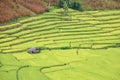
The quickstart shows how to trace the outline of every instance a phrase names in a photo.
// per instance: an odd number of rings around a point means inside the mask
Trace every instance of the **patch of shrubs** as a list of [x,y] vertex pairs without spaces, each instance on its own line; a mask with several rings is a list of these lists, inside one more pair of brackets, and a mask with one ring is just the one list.
[[72,1],[69,7],[76,10],[83,11],[80,3],[75,1],[73,3]]
[[79,11],[83,11],[82,7],[80,3],[81,2],[76,1],[66,0],[59,0],[58,5],[59,8],[63,8],[64,6],[64,2],[66,2],[68,7],[72,9],[79,10]]

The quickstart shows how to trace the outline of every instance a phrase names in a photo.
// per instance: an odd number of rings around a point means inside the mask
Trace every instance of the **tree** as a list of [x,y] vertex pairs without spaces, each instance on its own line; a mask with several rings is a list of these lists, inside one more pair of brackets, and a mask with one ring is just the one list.
[[[82,11],[82,8],[80,2],[69,0],[59,0],[58,5],[59,8],[62,8],[67,5],[67,7],[77,10]],[[66,3],[65,4],[65,2],[66,2]]]
[[63,0],[66,1],[66,2],[69,7],[70,3],[70,0]]
[[65,2],[63,0],[59,0],[58,5],[59,8],[63,8],[63,4]]
[[82,8],[80,3],[75,1],[71,3],[70,8],[77,10],[83,11],[82,10]]
[[64,13],[65,17],[66,16],[68,11],[68,6],[65,0],[63,5]]
[[70,1],[71,0],[59,0],[58,5],[59,8],[63,8],[64,2],[66,2],[66,3],[69,7]]
[[51,1],[49,1],[47,5],[47,10],[45,11],[49,12],[50,10],[51,5]]

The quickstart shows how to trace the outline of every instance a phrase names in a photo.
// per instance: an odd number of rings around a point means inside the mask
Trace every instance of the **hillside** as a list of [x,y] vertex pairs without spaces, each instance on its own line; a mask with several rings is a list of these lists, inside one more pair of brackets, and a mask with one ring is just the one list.
[[46,3],[52,2],[50,3],[55,5],[57,2],[56,0],[0,0],[0,23],[3,22],[5,22],[13,19],[16,18],[24,16],[28,16],[35,15],[37,13],[41,13],[45,12],[47,8],[45,4]]
[[[49,3],[51,3],[51,5],[57,5],[58,1],[59,0],[0,0],[0,23],[9,21],[14,19],[14,20],[19,17],[28,16],[33,16],[33,15],[45,12],[47,9],[48,2]],[[77,1],[81,3],[83,10],[89,10],[104,9],[120,9],[120,1],[118,0],[70,0],[73,1]]]
[[[0,27],[0,80],[119,80],[120,78],[120,57],[119,59],[120,53],[120,10],[97,11],[87,11],[81,12],[70,9],[69,10],[69,16],[63,16],[61,13],[62,9],[55,9],[51,11],[50,12],[39,15],[22,19],[18,22],[14,22],[13,24],[5,25]],[[31,47],[39,47],[41,48],[41,52],[37,54],[31,54],[27,53],[27,49]]]
[[76,0],[79,1],[82,3],[83,8],[85,8],[87,10],[101,10],[99,9],[104,10],[110,9],[108,10],[113,9],[120,9],[120,0]]
[[[58,0],[0,0],[0,80],[119,80],[120,78],[120,20],[120,0],[71,0],[72,2],[67,2],[68,0],[65,2],[61,2],[64,7],[59,7]],[[79,1],[75,3],[74,1]],[[49,6],[54,5],[56,6]],[[37,53],[36,50],[34,50],[37,49]]]

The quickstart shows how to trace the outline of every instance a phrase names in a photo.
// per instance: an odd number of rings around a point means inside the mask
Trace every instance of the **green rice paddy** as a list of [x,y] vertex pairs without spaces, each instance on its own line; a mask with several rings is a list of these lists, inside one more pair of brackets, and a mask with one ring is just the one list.
[[[69,10],[68,16],[63,16],[61,12],[62,12],[62,9],[55,9],[50,12],[35,16],[21,19],[18,22],[7,25],[0,26],[0,80],[119,80],[120,78],[120,57],[119,59],[120,53],[120,10],[98,11],[87,11],[81,12],[73,10]],[[28,48],[32,48],[30,47],[39,47],[42,49],[40,53],[36,54],[31,54],[27,53]]]

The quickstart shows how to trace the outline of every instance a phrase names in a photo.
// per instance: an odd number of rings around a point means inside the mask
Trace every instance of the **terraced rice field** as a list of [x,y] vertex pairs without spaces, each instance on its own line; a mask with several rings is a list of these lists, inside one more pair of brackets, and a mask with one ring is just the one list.
[[[58,9],[53,10],[53,11],[32,17],[21,19],[18,22],[14,23],[8,25],[0,26],[0,80],[119,80],[120,78],[120,58],[119,60],[120,52],[120,10],[102,11],[88,11],[80,12],[73,10],[69,10],[68,16],[62,16],[61,11],[63,10],[59,9]],[[41,52],[38,54],[29,54],[27,53],[27,49],[31,47],[38,47],[42,48]]]

